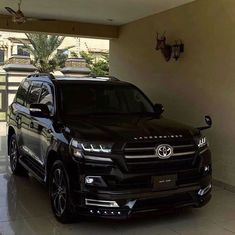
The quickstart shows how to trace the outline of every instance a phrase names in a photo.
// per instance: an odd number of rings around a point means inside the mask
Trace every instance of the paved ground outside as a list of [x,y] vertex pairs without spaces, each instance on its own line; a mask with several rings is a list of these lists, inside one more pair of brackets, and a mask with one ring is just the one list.
[[188,209],[172,213],[162,214],[149,214],[123,221],[98,219],[89,219],[85,218],[75,223],[64,225],[58,223],[54,218],[51,211],[48,196],[47,189],[31,177],[19,177],[13,176],[8,168],[8,161],[6,153],[6,137],[0,137],[1,141],[0,144],[0,234],[7,235],[86,235],[100,234],[104,235],[109,234],[127,234],[140,235],[144,234],[149,235],[175,235],[179,234],[186,235],[220,235],[235,234],[235,194],[216,187],[213,189],[213,198],[209,204],[203,208],[199,209]]
[[4,122],[0,122],[0,136],[6,136],[6,123]]

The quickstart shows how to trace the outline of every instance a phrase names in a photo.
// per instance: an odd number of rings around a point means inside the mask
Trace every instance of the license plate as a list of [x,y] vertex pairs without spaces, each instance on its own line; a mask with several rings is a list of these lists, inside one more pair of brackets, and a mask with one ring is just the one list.
[[153,179],[153,188],[156,190],[161,190],[166,189],[175,188],[176,186],[177,175],[166,175],[162,176],[154,176]]

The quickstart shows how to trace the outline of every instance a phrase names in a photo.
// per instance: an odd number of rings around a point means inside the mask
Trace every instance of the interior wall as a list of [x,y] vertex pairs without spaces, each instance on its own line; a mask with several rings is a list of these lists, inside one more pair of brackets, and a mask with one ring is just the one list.
[[[151,98],[153,102],[163,103],[165,107],[165,116],[194,126],[199,126],[204,124],[204,115],[209,113],[212,117],[214,122],[213,128],[205,132],[209,139],[213,155],[214,178],[234,186],[235,182],[235,81],[235,0],[196,0],[195,2],[134,22],[124,26],[120,30],[120,35],[119,39],[111,40],[110,49],[110,58],[111,74],[120,78],[120,79],[132,82],[144,90],[145,93]],[[162,32],[166,31],[167,40],[173,44],[175,39],[182,39],[185,44],[185,52],[179,61],[174,61],[166,62],[160,52],[155,50],[157,31]]]

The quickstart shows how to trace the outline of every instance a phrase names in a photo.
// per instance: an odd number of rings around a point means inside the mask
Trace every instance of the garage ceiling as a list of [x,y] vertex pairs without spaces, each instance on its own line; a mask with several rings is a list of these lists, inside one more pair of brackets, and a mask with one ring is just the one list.
[[[176,7],[193,1],[195,0],[22,0],[22,10],[27,17],[34,17],[50,19],[67,20],[78,21],[82,22],[103,24],[118,25],[122,25],[138,19]],[[6,6],[12,7],[13,9],[17,9],[18,0],[0,0],[0,14],[7,14],[4,8]]]

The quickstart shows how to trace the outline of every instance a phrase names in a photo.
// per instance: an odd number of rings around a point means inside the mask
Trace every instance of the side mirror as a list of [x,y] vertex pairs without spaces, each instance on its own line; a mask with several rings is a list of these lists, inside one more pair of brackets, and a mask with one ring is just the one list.
[[154,107],[155,113],[159,115],[160,115],[164,112],[164,108],[162,104],[155,104]]
[[50,117],[50,112],[47,105],[45,104],[31,104],[29,109],[30,113],[31,116],[38,117],[47,118],[45,117]]
[[196,128],[199,130],[203,130],[211,128],[212,124],[212,120],[210,116],[206,115],[205,117],[205,121],[207,125],[208,126]]

